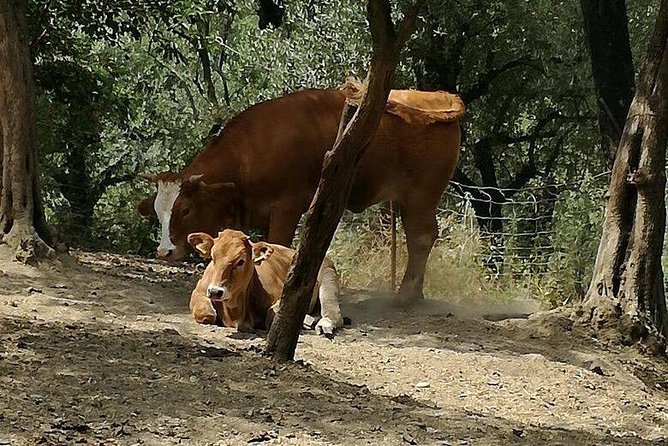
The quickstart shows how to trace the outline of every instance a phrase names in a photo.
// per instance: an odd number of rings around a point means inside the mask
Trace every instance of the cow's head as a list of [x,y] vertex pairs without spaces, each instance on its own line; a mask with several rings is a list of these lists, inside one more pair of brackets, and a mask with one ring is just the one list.
[[210,234],[216,234],[220,229],[238,227],[240,220],[240,209],[238,195],[234,183],[216,183],[210,184],[204,181],[203,175],[193,175],[183,179],[174,174],[164,173],[158,175],[143,177],[157,184],[157,193],[139,203],[137,208],[141,214],[147,216],[153,211],[157,214],[161,227],[160,243],[157,250],[157,257],[176,262],[186,255],[188,233],[203,232]]
[[255,269],[255,263],[259,263],[267,259],[273,251],[270,245],[263,243],[252,244],[247,236],[243,232],[227,229],[218,234],[215,239],[208,234],[201,232],[190,234],[187,242],[202,256],[211,259],[210,283],[207,284],[207,296],[214,301],[220,301],[233,308],[239,308],[243,311],[245,307],[245,302]]

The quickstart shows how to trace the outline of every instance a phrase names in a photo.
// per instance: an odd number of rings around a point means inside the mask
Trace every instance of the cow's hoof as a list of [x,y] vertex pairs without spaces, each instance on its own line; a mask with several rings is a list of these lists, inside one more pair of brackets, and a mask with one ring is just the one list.
[[328,338],[328,339],[332,339],[334,335],[334,332],[337,327],[336,323],[332,319],[325,317],[319,320],[315,327],[316,334],[324,336]]
[[212,325],[216,323],[216,316],[214,313],[213,315],[209,314],[199,314],[194,316],[197,323],[202,324],[208,325]]
[[198,324],[211,325],[215,324],[216,322],[216,316],[212,316],[207,314],[206,316],[198,317],[195,318]]
[[394,303],[395,305],[401,307],[408,307],[413,305],[424,300],[424,294],[420,291],[404,292],[400,291],[396,296],[395,294]]

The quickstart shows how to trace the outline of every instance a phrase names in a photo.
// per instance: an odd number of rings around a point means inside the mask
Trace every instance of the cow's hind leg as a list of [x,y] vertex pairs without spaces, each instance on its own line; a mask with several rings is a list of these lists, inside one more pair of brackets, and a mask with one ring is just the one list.
[[423,299],[423,285],[427,259],[437,236],[437,224],[435,216],[436,207],[435,203],[425,205],[424,201],[418,200],[412,200],[402,204],[400,212],[406,236],[408,252],[408,263],[396,300],[397,304],[404,305],[413,303]]

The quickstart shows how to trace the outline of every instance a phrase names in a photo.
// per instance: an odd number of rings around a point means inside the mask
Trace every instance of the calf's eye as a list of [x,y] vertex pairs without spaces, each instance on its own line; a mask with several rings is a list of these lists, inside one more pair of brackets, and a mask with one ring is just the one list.
[[239,259],[236,264],[236,267],[240,267],[244,265],[245,264],[245,260],[243,259]]

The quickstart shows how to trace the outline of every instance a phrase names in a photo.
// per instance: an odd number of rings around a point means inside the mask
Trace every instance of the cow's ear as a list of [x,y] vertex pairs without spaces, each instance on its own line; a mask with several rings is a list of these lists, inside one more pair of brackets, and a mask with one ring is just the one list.
[[214,244],[214,239],[208,234],[200,232],[190,234],[187,238],[188,242],[202,257],[209,258],[211,255],[211,251]]
[[253,263],[259,264],[263,261],[267,259],[273,254],[274,250],[272,246],[267,243],[263,242],[259,242],[252,245],[253,259]]
[[157,194],[155,193],[138,203],[137,208],[138,212],[145,217],[149,217],[154,210],[154,204]]
[[153,183],[156,183],[157,181],[157,175],[153,174],[138,174],[137,177],[138,178],[145,181]]

